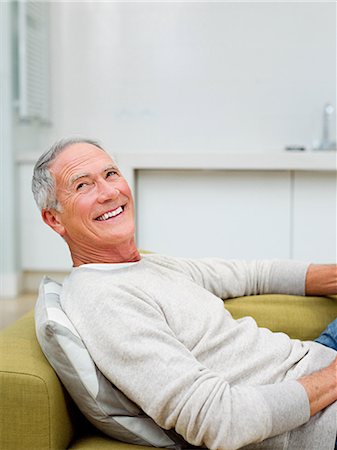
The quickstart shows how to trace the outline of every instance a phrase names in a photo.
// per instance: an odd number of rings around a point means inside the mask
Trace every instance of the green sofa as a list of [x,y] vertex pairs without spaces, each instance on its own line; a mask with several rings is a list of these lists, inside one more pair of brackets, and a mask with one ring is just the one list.
[[[34,315],[32,311],[12,325],[0,332],[0,450],[90,449],[109,449],[122,450],[133,447],[139,450],[152,448],[121,443],[103,435],[92,427],[79,412],[67,394],[41,351],[35,335]],[[225,304],[235,318],[250,315],[254,317],[260,326],[267,327],[274,331],[282,331],[294,338],[306,340],[315,338],[337,315],[337,296],[325,297],[303,297],[279,295],[260,295],[227,300]]]

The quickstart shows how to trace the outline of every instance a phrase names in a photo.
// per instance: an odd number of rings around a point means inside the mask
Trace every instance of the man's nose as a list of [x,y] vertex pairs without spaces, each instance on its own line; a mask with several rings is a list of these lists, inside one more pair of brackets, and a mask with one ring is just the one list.
[[99,183],[97,187],[98,192],[97,196],[97,200],[101,203],[105,202],[109,200],[116,200],[120,192],[115,186],[114,184],[105,180]]

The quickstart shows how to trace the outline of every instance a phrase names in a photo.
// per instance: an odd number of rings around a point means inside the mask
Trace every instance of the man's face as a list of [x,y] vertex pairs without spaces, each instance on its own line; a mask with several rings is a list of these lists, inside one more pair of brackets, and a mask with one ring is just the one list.
[[109,155],[97,147],[87,143],[79,143],[70,146],[61,152],[49,167],[56,183],[56,196],[61,208],[60,212],[54,212],[55,219],[53,228],[66,240],[73,254],[86,254],[94,261],[92,253],[108,252],[120,244],[132,240],[134,235],[134,206],[130,188]]

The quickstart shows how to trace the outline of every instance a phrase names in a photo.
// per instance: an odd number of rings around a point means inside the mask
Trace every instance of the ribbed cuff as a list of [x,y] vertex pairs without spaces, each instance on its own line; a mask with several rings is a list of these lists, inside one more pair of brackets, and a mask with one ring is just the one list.
[[278,260],[273,262],[270,273],[269,289],[271,293],[280,294],[301,295],[305,295],[305,285],[306,275],[309,263],[289,260]]
[[298,427],[307,422],[310,418],[310,406],[307,394],[303,386],[297,381],[292,380],[272,385],[259,386],[257,388],[262,395],[270,410],[272,419],[272,428],[270,437],[280,434]]

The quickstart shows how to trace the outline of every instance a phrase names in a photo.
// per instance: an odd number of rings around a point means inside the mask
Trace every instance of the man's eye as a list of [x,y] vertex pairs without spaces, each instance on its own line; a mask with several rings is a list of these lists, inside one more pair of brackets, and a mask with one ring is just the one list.
[[77,191],[80,190],[88,184],[84,182],[82,182],[80,183],[76,186],[76,189]]
[[117,175],[117,172],[115,171],[108,171],[106,175],[106,178],[116,175]]

